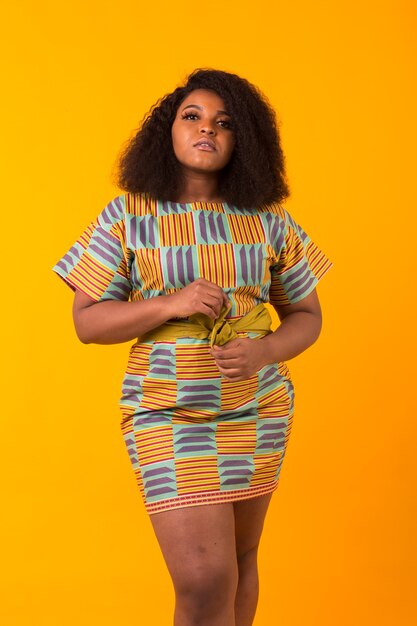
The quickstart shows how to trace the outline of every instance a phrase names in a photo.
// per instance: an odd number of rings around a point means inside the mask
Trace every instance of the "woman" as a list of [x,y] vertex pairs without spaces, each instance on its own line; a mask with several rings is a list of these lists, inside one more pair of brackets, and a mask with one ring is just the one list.
[[[175,625],[248,626],[253,623],[258,597],[257,551],[268,504],[277,484],[291,428],[294,406],[293,384],[285,361],[303,352],[318,338],[323,320],[315,286],[332,264],[280,203],[289,195],[275,114],[258,88],[236,74],[201,68],[190,75],[186,83],[158,101],[120,157],[118,185],[126,192],[111,200],[54,269],[75,292],[73,315],[77,335],[83,343],[113,344],[139,338],[131,348],[121,396],[122,430],[135,475],[176,591]],[[263,303],[270,301],[282,321],[277,331],[271,332],[269,315]]]

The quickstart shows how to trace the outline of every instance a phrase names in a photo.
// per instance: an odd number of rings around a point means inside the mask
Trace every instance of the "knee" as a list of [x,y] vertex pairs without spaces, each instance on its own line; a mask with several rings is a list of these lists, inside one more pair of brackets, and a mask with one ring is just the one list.
[[240,572],[244,569],[249,568],[256,567],[259,543],[257,543],[237,550],[237,557],[238,567]]
[[174,585],[177,599],[187,611],[189,615],[193,615],[198,624],[198,618],[223,611],[225,607],[234,604],[238,581],[238,573],[237,564],[225,564],[211,565],[201,564],[188,570],[187,575],[183,575],[180,580],[174,581]]

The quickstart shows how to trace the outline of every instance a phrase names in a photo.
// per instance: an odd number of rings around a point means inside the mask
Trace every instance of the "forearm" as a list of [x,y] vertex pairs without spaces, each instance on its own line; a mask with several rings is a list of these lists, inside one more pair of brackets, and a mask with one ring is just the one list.
[[173,315],[170,304],[169,295],[162,295],[145,300],[132,302],[112,300],[101,301],[90,305],[79,310],[74,318],[77,335],[83,343],[112,344],[126,342],[136,338],[167,321]]
[[287,315],[281,322],[280,326],[272,333],[259,340],[262,345],[262,351],[265,364],[273,363],[290,360],[304,351],[317,340],[320,334],[322,323],[321,316],[316,314],[304,311],[299,311]]

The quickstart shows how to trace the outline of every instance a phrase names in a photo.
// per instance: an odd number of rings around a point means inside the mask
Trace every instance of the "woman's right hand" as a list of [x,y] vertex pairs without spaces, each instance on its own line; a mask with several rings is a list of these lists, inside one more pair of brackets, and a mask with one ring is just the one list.
[[203,278],[198,278],[187,286],[171,294],[167,298],[167,304],[170,308],[172,312],[171,317],[187,317],[195,313],[202,313],[213,319],[217,319],[223,306],[229,306],[229,301],[222,288],[214,283]]

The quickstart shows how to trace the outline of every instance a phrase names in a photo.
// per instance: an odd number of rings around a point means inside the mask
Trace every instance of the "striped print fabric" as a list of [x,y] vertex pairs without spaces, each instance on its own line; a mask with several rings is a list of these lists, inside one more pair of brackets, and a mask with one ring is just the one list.
[[[268,493],[276,489],[291,430],[294,412],[294,390],[287,364],[283,363],[270,364],[246,381],[234,383],[222,378],[208,349],[208,341],[189,337],[167,342],[138,342],[131,347],[124,375],[120,402],[122,433],[138,486],[149,514],[181,507],[239,500]],[[228,318],[240,318],[261,302],[278,306],[297,302],[309,294],[333,264],[284,208],[277,204],[241,209],[226,203],[195,202],[191,203],[164,202],[152,199],[146,194],[126,194],[115,197],[90,224],[53,269],[73,289],[79,289],[96,301],[112,299],[136,301],[175,292],[201,276],[222,287],[232,304]]]
[[[159,342],[136,344],[133,352],[144,355],[134,361],[141,364],[136,373],[131,367],[125,378],[121,403],[122,415],[121,428],[137,483],[149,514],[181,507],[240,500],[268,493],[276,489],[292,426],[294,410],[294,389],[288,369],[284,363],[266,366],[248,380],[234,383],[221,377],[204,341],[191,338],[177,339],[176,344]],[[194,367],[184,370],[180,355],[195,355]],[[156,361],[152,354],[165,355],[161,367],[172,373],[166,374],[155,370]],[[199,355],[204,351],[209,357],[200,361]]]

